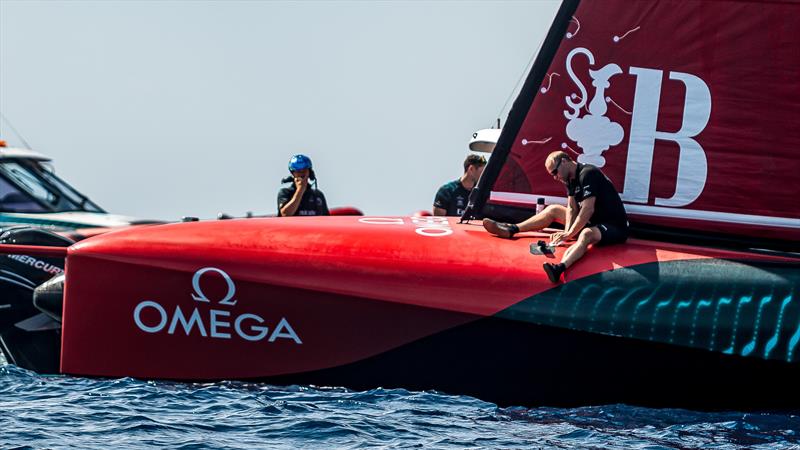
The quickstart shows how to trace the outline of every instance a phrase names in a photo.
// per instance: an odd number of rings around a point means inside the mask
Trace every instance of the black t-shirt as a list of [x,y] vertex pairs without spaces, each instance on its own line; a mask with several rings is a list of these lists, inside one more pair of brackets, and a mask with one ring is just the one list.
[[437,191],[434,201],[433,207],[445,209],[447,216],[461,216],[466,208],[470,191],[464,188],[459,179],[445,184]]
[[627,227],[627,217],[625,209],[620,197],[610,180],[596,167],[592,165],[577,163],[576,176],[567,186],[567,196],[573,196],[578,204],[587,198],[596,197],[594,211],[589,221],[591,225],[608,224]]
[[[325,216],[330,215],[324,195],[320,190],[308,187],[302,196],[300,204],[294,215],[295,216]],[[281,189],[278,194],[278,215],[280,215],[280,209],[291,200],[297,188],[293,185]]]

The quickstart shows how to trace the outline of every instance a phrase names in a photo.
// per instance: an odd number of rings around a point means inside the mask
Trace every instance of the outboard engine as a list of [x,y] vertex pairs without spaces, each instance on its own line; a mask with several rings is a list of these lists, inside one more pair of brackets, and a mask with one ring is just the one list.
[[[8,361],[21,367],[41,373],[57,373],[59,368],[60,352],[61,307],[63,300],[63,287],[64,259],[43,257],[20,254],[0,254],[0,348]],[[34,245],[67,247],[75,241],[44,229],[21,226],[2,229],[0,233],[0,244]],[[40,293],[34,302],[34,295],[38,285]],[[47,281],[55,277],[60,277],[52,282]]]

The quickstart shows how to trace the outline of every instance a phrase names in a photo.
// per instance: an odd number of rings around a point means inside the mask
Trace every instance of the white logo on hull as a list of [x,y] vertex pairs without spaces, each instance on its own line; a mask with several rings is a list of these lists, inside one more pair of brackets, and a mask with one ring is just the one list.
[[[211,309],[204,313],[195,306],[188,315],[177,305],[171,313],[157,301],[145,300],[137,304],[133,312],[134,321],[138,328],[147,333],[160,333],[166,329],[167,334],[173,335],[180,327],[187,336],[196,333],[203,337],[218,339],[230,339],[235,336],[248,341],[261,341],[266,338],[267,342],[274,342],[279,339],[288,339],[297,344],[303,343],[286,318],[282,316],[271,333],[265,319],[256,314],[248,313],[232,316],[231,310]],[[225,280],[227,287],[226,295],[215,303],[218,305],[233,306],[238,302],[232,298],[236,291],[234,282],[227,273],[218,268],[208,267],[197,270],[192,279],[193,292],[190,297],[195,301],[202,303],[213,303],[200,288],[200,280],[203,275],[210,272],[219,274]],[[152,311],[157,316],[157,320],[145,323],[142,316],[145,311]]]
[[[446,217],[436,216],[424,216],[420,217],[411,217],[411,223],[416,226],[415,232],[421,236],[432,237],[441,237],[451,235],[453,232]],[[404,225],[406,221],[402,218],[367,217],[357,220],[361,223],[379,225]]]

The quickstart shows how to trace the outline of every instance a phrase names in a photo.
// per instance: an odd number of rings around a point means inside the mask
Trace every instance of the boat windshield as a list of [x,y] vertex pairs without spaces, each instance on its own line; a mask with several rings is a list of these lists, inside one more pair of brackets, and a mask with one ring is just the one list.
[[49,212],[83,211],[90,212],[104,212],[101,208],[37,162],[21,160],[10,160],[0,162],[0,211],[28,213]]

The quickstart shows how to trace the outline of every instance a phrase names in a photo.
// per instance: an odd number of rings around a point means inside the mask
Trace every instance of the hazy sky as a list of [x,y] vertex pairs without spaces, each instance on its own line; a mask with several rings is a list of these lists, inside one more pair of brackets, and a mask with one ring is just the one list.
[[[58,173],[110,212],[145,218],[176,219],[185,214],[209,218],[222,211],[241,216],[246,210],[261,214],[276,212],[276,195],[290,155],[301,152],[310,155],[330,206],[354,205],[370,215],[403,215],[430,208],[438,186],[459,176],[472,132],[493,124],[548,29],[560,2],[550,0],[503,2],[384,2],[44,1],[0,0],[0,110],[33,148],[54,158]],[[2,121],[0,135],[14,145],[21,144]]]

